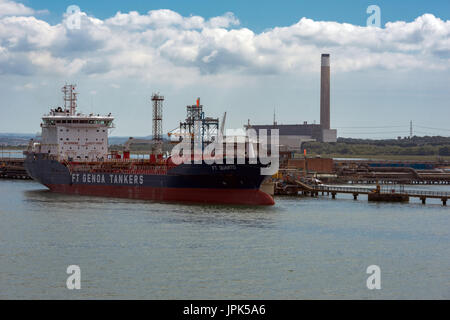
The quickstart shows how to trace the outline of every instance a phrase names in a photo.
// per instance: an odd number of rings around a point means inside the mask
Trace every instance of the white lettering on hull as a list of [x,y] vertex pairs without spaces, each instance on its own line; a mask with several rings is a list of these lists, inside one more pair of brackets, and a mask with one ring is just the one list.
[[122,174],[89,174],[91,173],[77,174],[75,173],[71,175],[71,179],[72,183],[93,184],[104,184],[108,182],[110,184],[117,184],[138,185],[142,185],[144,182],[144,175]]

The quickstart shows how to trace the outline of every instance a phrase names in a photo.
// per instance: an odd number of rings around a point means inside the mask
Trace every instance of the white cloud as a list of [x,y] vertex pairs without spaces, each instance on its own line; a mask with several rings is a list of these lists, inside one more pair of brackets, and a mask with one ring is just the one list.
[[236,18],[232,12],[228,12],[223,15],[224,16],[215,17],[211,18],[208,22],[207,25],[212,28],[227,28],[233,25],[239,25],[240,21]]
[[32,10],[11,1],[0,0],[0,4],[23,9],[22,16],[5,16],[0,19],[0,74],[83,74],[91,76],[113,77],[130,76],[146,79],[159,79],[163,81],[194,81],[209,75],[238,74],[252,75],[309,72],[316,72],[320,62],[320,53],[331,52],[333,72],[343,72],[373,68],[390,69],[401,69],[446,70],[450,68],[450,21],[444,21],[430,14],[425,14],[410,22],[397,21],[387,23],[384,28],[364,27],[343,23],[320,21],[303,18],[291,26],[273,28],[258,34],[249,29],[239,27],[239,21],[231,12],[207,20],[199,16],[184,17],[176,12],[167,9],[150,11],[142,15],[137,12],[119,13],[108,19],[102,20],[81,13],[81,28],[72,30],[66,26],[67,15],[60,24],[51,25],[44,21],[28,15]]
[[8,0],[0,0],[0,17],[3,16],[16,16],[31,15],[35,13],[36,12],[32,9],[20,3]]
[[163,28],[174,27],[184,29],[201,29],[206,27],[215,28],[227,28],[234,25],[239,25],[239,20],[230,12],[225,13],[223,16],[214,17],[206,21],[203,17],[197,16],[184,17],[174,11],[166,9],[162,9],[158,10],[151,10],[145,15],[140,15],[137,11],[132,11],[128,13],[117,12],[115,16],[105,20],[105,23],[110,26],[132,29],[138,29],[147,27],[158,28]]
[[18,91],[28,90],[32,90],[36,88],[36,85],[32,83],[27,83],[23,85],[17,85],[13,88]]

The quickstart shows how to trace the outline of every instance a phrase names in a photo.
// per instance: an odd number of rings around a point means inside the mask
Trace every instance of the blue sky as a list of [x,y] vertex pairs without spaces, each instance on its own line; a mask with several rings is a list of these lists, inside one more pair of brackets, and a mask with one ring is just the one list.
[[37,10],[42,9],[48,9],[51,13],[43,19],[54,23],[59,22],[68,5],[77,4],[82,10],[99,18],[104,19],[114,15],[118,11],[124,12],[135,11],[142,13],[157,9],[171,9],[185,16],[198,15],[207,18],[221,15],[229,10],[239,17],[242,26],[247,27],[256,32],[277,26],[287,26],[295,23],[303,16],[316,20],[346,22],[357,25],[365,25],[367,17],[365,11],[368,6],[374,4],[382,8],[382,22],[399,20],[410,21],[425,13],[430,13],[446,20],[450,19],[450,1],[388,0],[337,0],[308,1],[302,0],[257,0],[173,0],[84,0],[70,1],[38,0],[28,0],[22,2]]
[[[65,82],[76,82],[80,93],[79,106],[84,112],[113,113],[117,119],[113,135],[143,136],[151,132],[149,98],[152,92],[159,91],[166,96],[163,127],[165,131],[173,129],[184,116],[184,106],[195,102],[196,97],[201,96],[210,116],[219,117],[227,110],[227,128],[239,128],[249,120],[258,124],[272,122],[274,109],[279,123],[298,123],[319,121],[319,85],[320,53],[331,53],[332,80],[331,87],[332,127],[337,128],[339,136],[378,138],[389,138],[409,135],[409,120],[413,121],[417,135],[433,134],[450,135],[448,120],[450,116],[450,1],[208,1],[204,0],[182,1],[98,1],[0,0],[0,8],[7,8],[8,13],[0,13],[0,93],[3,97],[0,109],[5,116],[0,118],[0,132],[38,132],[41,115],[50,107],[61,103],[60,88]],[[83,13],[81,30],[68,30],[63,14],[71,3],[78,5]],[[381,8],[381,29],[366,28],[366,8],[374,3]]]

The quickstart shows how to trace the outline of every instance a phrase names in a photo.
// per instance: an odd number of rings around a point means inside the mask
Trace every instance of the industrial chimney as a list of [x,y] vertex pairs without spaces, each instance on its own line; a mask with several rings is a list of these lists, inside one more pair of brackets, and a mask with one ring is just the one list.
[[330,54],[321,54],[321,78],[320,101],[320,123],[322,130],[330,130]]

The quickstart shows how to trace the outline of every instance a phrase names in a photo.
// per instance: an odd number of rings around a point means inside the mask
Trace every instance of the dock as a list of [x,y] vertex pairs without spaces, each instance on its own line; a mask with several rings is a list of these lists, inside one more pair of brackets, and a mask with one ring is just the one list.
[[450,200],[450,192],[442,191],[414,190],[407,190],[402,186],[399,188],[395,188],[391,186],[382,186],[381,188],[379,184],[376,188],[358,187],[335,186],[323,185],[310,185],[296,179],[289,184],[281,185],[276,185],[275,190],[275,195],[308,195],[315,197],[321,194],[331,196],[334,200],[338,194],[352,194],[354,200],[357,200],[360,194],[368,195],[368,201],[397,202],[408,202],[410,198],[417,198],[421,200],[422,204],[426,204],[426,199],[440,199],[443,205],[446,206],[449,198]]
[[7,179],[15,179],[30,180],[31,178],[26,171],[24,167],[24,158],[20,158],[2,157],[0,160],[0,178]]
[[282,175],[288,172],[300,176],[313,176],[325,183],[330,184],[377,184],[401,185],[405,184],[414,185],[450,185],[450,162],[442,160],[437,161],[375,160],[342,160],[327,158],[290,158],[281,163],[280,171]]
[[[408,202],[410,198],[418,198],[424,205],[428,199],[440,199],[445,207],[450,197],[450,192],[421,190],[406,190],[403,185],[397,185],[401,181],[396,180],[393,184],[380,186],[388,181],[380,180],[380,177],[374,177],[374,172],[369,172],[370,176],[361,177],[361,173],[353,182],[378,183],[377,188],[345,186],[336,186],[310,183],[303,180],[296,169],[282,169],[283,175],[277,182],[266,181],[260,188],[265,192],[272,195],[289,195],[296,196],[301,195],[318,196],[319,194],[331,196],[335,200],[338,194],[352,194],[354,199],[357,200],[359,195],[368,195],[368,201],[403,202]],[[31,178],[26,171],[24,167],[24,158],[6,156],[0,157],[0,178],[9,179],[17,179],[30,180]],[[402,169],[417,179],[411,184],[447,184],[449,180],[446,174],[428,181],[422,177],[427,173],[419,173],[409,168]],[[383,174],[390,174],[389,170],[382,168]],[[410,185],[412,179],[408,179]]]
[[378,182],[380,184],[399,184],[422,185],[450,185],[450,171],[446,170],[450,167],[450,163],[443,161],[416,161],[372,160],[338,160],[334,162],[334,171],[337,175],[334,183],[374,184]]

